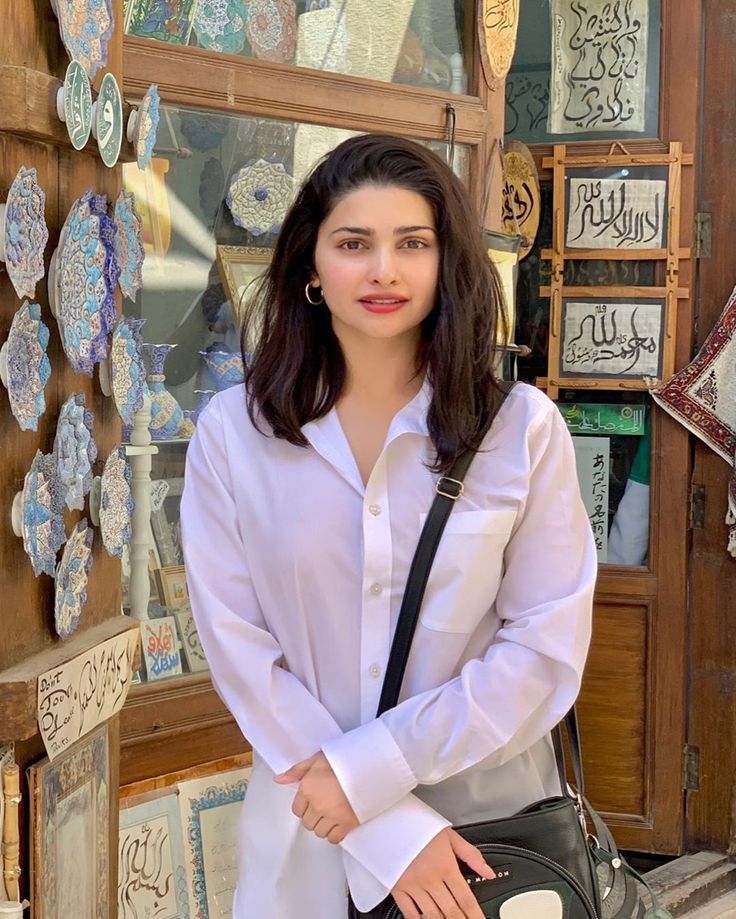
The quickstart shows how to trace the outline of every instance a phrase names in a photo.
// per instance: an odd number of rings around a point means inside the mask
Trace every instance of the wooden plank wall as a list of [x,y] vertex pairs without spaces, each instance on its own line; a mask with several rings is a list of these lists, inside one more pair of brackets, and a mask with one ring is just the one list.
[[[705,485],[705,527],[693,530],[691,564],[690,681],[688,742],[700,750],[700,790],[688,793],[686,812],[688,849],[733,847],[736,785],[736,561],[726,553],[726,529],[724,523],[729,465],[701,442],[696,440],[693,483]],[[699,210],[713,215],[712,255],[699,261],[697,347],[701,345],[718,318],[736,282],[734,243],[736,236],[736,201],[733,178],[736,143],[736,96],[729,88],[736,85],[736,0],[710,0],[705,6],[702,123]]]

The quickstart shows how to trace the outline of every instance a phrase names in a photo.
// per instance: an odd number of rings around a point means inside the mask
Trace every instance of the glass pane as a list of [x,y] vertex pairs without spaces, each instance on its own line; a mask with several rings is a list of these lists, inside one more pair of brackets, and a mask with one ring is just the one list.
[[[355,131],[163,106],[157,144],[150,167],[142,173],[133,162],[123,166],[123,185],[134,194],[143,222],[143,240],[146,251],[142,287],[134,301],[124,300],[124,314],[146,321],[142,328],[149,386],[153,400],[152,440],[158,449],[152,460],[148,623],[143,623],[144,659],[150,650],[150,668],[141,678],[156,679],[206,668],[192,624],[183,568],[179,514],[187,446],[200,411],[215,392],[242,381],[237,307],[244,290],[266,267],[284,214],[300,184],[317,160]],[[454,157],[455,172],[468,181],[469,149],[458,145]],[[124,559],[124,606],[130,611],[130,558]],[[424,143],[442,157],[447,157],[447,144],[429,140]],[[270,207],[249,205],[262,191]]]
[[125,29],[127,34],[200,47],[215,52],[255,57],[265,60],[372,79],[459,93],[468,91],[466,61],[472,37],[472,4],[456,0],[282,0],[168,0],[125,0]]
[[600,563],[630,566],[645,566],[648,560],[650,452],[650,411],[647,394],[642,392],[618,393],[565,390],[560,395],[558,406],[573,437],[579,483],[594,534]]
[[[601,0],[522,0],[516,51],[506,83],[506,137],[528,143],[548,143],[597,139],[656,138],[658,133],[661,0],[614,0],[608,3]],[[554,73],[553,77],[553,20],[555,24]]]

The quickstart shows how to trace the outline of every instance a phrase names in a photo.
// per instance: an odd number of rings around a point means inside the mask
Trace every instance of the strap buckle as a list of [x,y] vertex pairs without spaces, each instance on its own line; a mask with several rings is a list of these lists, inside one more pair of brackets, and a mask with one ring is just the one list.
[[437,481],[435,488],[437,494],[455,501],[463,495],[464,491],[464,482],[444,476]]

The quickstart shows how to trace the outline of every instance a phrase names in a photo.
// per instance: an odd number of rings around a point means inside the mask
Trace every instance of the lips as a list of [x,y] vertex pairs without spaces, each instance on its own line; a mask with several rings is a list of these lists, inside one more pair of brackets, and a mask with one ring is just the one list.
[[408,302],[408,298],[398,297],[374,297],[361,298],[359,301],[366,310],[373,313],[382,314],[392,313],[398,311]]

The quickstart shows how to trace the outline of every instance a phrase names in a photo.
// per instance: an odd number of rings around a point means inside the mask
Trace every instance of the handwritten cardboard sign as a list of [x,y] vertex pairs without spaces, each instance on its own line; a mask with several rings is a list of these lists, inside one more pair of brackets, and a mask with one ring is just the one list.
[[106,641],[63,665],[41,675],[38,680],[37,719],[48,757],[52,761],[69,746],[122,709],[126,699],[132,676],[132,666],[138,640],[138,630],[131,629]]
[[573,436],[577,471],[581,494],[589,518],[595,541],[599,562],[606,562],[608,550],[609,510],[608,504],[610,465],[610,439],[606,437]]

